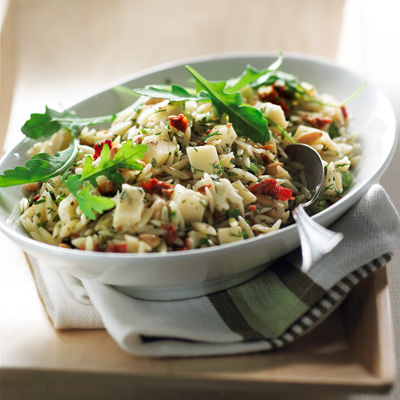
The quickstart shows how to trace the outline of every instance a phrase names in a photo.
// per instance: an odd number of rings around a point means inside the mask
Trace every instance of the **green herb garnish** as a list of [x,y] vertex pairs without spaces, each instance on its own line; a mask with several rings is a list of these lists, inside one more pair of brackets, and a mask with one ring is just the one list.
[[6,170],[0,177],[0,187],[4,187],[42,181],[46,181],[51,178],[61,174],[73,163],[78,152],[78,140],[74,139],[67,149],[57,152],[55,156],[52,156],[46,153],[39,153],[26,162],[25,167],[19,166],[16,167],[12,170]]
[[25,123],[21,129],[25,136],[35,139],[43,137],[47,138],[62,128],[70,130],[73,135],[77,134],[82,127],[111,122],[115,119],[115,115],[89,118],[81,118],[77,117],[75,112],[66,110],[61,112],[51,109],[46,106],[45,113],[41,114],[37,113],[32,114],[29,120]]
[[342,182],[343,190],[344,192],[350,189],[352,185],[353,181],[352,177],[350,173],[346,171],[343,171],[342,174]]
[[250,163],[249,169],[254,173],[254,175],[258,176],[260,172],[261,172],[259,167],[255,164],[254,163]]
[[333,123],[331,123],[328,130],[328,133],[331,139],[333,139],[337,137],[340,137],[340,132],[338,127]]
[[[101,213],[114,207],[116,203],[111,199],[106,197],[94,195],[91,193],[92,191],[91,185],[83,180],[79,174],[74,175],[66,174],[62,178],[62,180],[66,187],[67,187],[77,200],[80,208],[87,218],[94,220],[97,218],[95,212],[102,214]],[[80,189],[81,185],[83,187]]]
[[132,145],[132,141],[128,140],[120,148],[112,160],[110,157],[110,150],[108,146],[104,146],[101,152],[101,158],[99,164],[93,168],[91,156],[87,156],[85,160],[85,165],[81,175],[78,174],[74,175],[66,174],[62,177],[62,181],[78,201],[81,210],[87,218],[94,220],[96,217],[94,212],[101,213],[114,207],[116,203],[111,199],[105,197],[92,194],[92,186],[97,187],[96,178],[101,175],[106,177],[116,183],[123,183],[124,179],[117,169],[123,168],[140,170],[144,167],[136,161],[142,158],[144,154],[147,150],[147,146],[140,144]]
[[147,146],[142,144],[137,144],[133,146],[132,140],[129,140],[122,144],[112,161],[110,157],[110,150],[108,146],[104,146],[101,152],[101,158],[99,164],[95,167],[93,167],[92,162],[93,161],[91,156],[87,156],[85,160],[85,165],[82,172],[82,180],[88,180],[95,187],[97,187],[96,177],[103,175],[114,182],[120,184],[124,182],[124,179],[117,169],[127,169],[142,170],[143,166],[136,161],[141,159],[147,150]]
[[172,85],[170,89],[165,87],[151,86],[144,88],[133,89],[134,92],[141,95],[154,98],[158,98],[167,99],[174,102],[190,101],[210,101],[209,97],[204,93],[200,94],[199,96],[195,93],[191,93],[186,89],[176,85]]
[[235,208],[228,210],[227,213],[228,218],[233,218],[237,219],[239,217],[240,213],[240,212],[238,208]]
[[73,134],[73,139],[67,149],[57,152],[54,157],[46,153],[39,153],[26,162],[25,167],[19,166],[11,170],[5,171],[3,175],[0,175],[0,187],[17,185],[42,181],[46,181],[51,178],[61,174],[69,168],[75,160],[78,150],[78,141],[77,137],[81,128],[101,123],[111,122],[116,116],[109,116],[89,118],[80,118],[72,111],[67,111],[59,112],[51,109],[46,106],[45,113],[41,114],[37,113],[32,114],[29,120],[25,123],[21,129],[25,136],[34,139],[47,138],[62,128],[68,129]]
[[216,132],[212,132],[206,135],[201,139],[201,143],[203,143],[209,138],[215,136],[221,136],[221,133],[218,131],[214,131]]
[[227,83],[226,81],[214,82],[208,81],[189,65],[185,67],[195,79],[198,93],[204,91],[209,95],[216,113],[220,120],[225,113],[229,118],[229,122],[233,124],[238,135],[247,137],[255,142],[263,143],[268,141],[270,137],[268,126],[261,112],[257,109],[247,104],[243,103],[241,94],[239,92],[231,93],[226,93],[225,90]]
[[292,136],[288,133],[286,129],[284,129],[276,123],[271,119],[264,115],[264,119],[274,126],[274,127],[278,129],[282,136],[284,138],[288,139],[291,143],[295,144],[296,143]]
[[231,80],[227,82],[227,86],[225,90],[226,93],[233,93],[240,90],[245,87],[256,82],[261,78],[266,76],[267,74],[271,74],[272,72],[277,70],[281,66],[283,59],[282,53],[280,53],[278,59],[266,69],[261,71],[255,68],[250,65],[247,66],[245,71],[241,75],[240,77]]
[[199,243],[199,247],[209,247],[211,246],[210,241],[208,238],[200,238]]

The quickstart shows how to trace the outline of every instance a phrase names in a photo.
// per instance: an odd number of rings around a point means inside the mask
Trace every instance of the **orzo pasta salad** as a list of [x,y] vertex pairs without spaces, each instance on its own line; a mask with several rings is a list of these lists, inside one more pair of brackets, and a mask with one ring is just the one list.
[[0,186],[24,184],[24,196],[20,203],[20,222],[33,239],[56,246],[93,251],[138,253],[175,251],[202,248],[240,241],[277,230],[293,222],[291,211],[298,204],[310,198],[302,165],[289,159],[284,149],[293,142],[311,145],[320,155],[325,165],[325,181],[320,197],[313,207],[315,213],[330,206],[344,196],[352,183],[351,170],[360,157],[355,133],[347,130],[349,118],[344,103],[339,103],[328,94],[319,94],[314,86],[280,70],[282,57],[263,71],[248,66],[239,78],[217,82],[209,81],[191,67],[186,67],[196,83],[196,90],[175,86],[150,86],[132,91],[141,97],[131,105],[114,116],[80,119],[71,111],[57,112],[48,108],[44,114],[33,114],[21,130],[30,138],[39,139],[28,152],[31,157],[25,166],[6,171],[0,178]]

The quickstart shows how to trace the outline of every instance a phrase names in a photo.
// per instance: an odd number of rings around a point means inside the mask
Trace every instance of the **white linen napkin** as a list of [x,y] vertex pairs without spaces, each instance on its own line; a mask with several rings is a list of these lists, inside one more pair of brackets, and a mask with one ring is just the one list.
[[173,356],[181,357],[246,353],[272,349],[283,346],[310,330],[330,313],[343,299],[356,283],[389,261],[391,252],[400,246],[400,217],[382,187],[375,184],[364,197],[335,224],[330,229],[344,233],[344,240],[314,268],[306,274],[300,270],[301,258],[300,248],[293,252],[253,279],[228,290],[192,299],[173,301],[147,301],[130,298],[112,287],[87,280],[82,281],[41,262],[31,259],[38,288],[49,315],[57,329],[70,328],[88,329],[105,328],[123,350],[133,354],[158,357]]

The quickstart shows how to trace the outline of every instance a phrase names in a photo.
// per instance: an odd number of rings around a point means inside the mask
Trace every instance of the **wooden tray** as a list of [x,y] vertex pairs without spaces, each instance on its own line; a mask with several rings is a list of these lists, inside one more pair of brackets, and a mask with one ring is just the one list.
[[[267,394],[276,394],[281,399],[305,398],[310,399],[331,399],[335,393],[343,397],[344,393],[365,392],[383,393],[389,391],[395,380],[394,354],[386,268],[382,268],[373,275],[360,283],[334,313],[315,329],[283,350],[270,353],[260,353],[252,355],[182,359],[154,359],[134,357],[121,351],[104,330],[92,331],[53,331],[46,340],[39,340],[38,348],[25,346],[24,365],[13,365],[9,362],[2,369],[2,394],[7,398],[30,398],[29,394],[39,390],[42,399],[85,398],[127,398],[134,395],[136,399],[189,399],[220,398],[224,395],[231,400],[243,398],[265,399]],[[12,397],[18,392],[22,397]],[[42,354],[40,362],[35,361]]]

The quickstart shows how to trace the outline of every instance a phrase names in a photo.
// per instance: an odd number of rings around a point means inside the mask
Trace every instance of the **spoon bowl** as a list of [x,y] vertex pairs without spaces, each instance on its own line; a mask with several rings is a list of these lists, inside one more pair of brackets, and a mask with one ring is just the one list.
[[307,272],[317,264],[322,258],[336,247],[343,238],[343,234],[330,231],[317,223],[310,217],[306,210],[318,197],[322,189],[324,178],[324,166],[321,157],[312,147],[305,144],[294,144],[287,147],[285,151],[290,158],[304,166],[304,171],[307,181],[307,187],[311,193],[311,197],[307,202],[299,204],[292,212],[294,218],[298,226],[300,241],[302,252],[302,271]]

